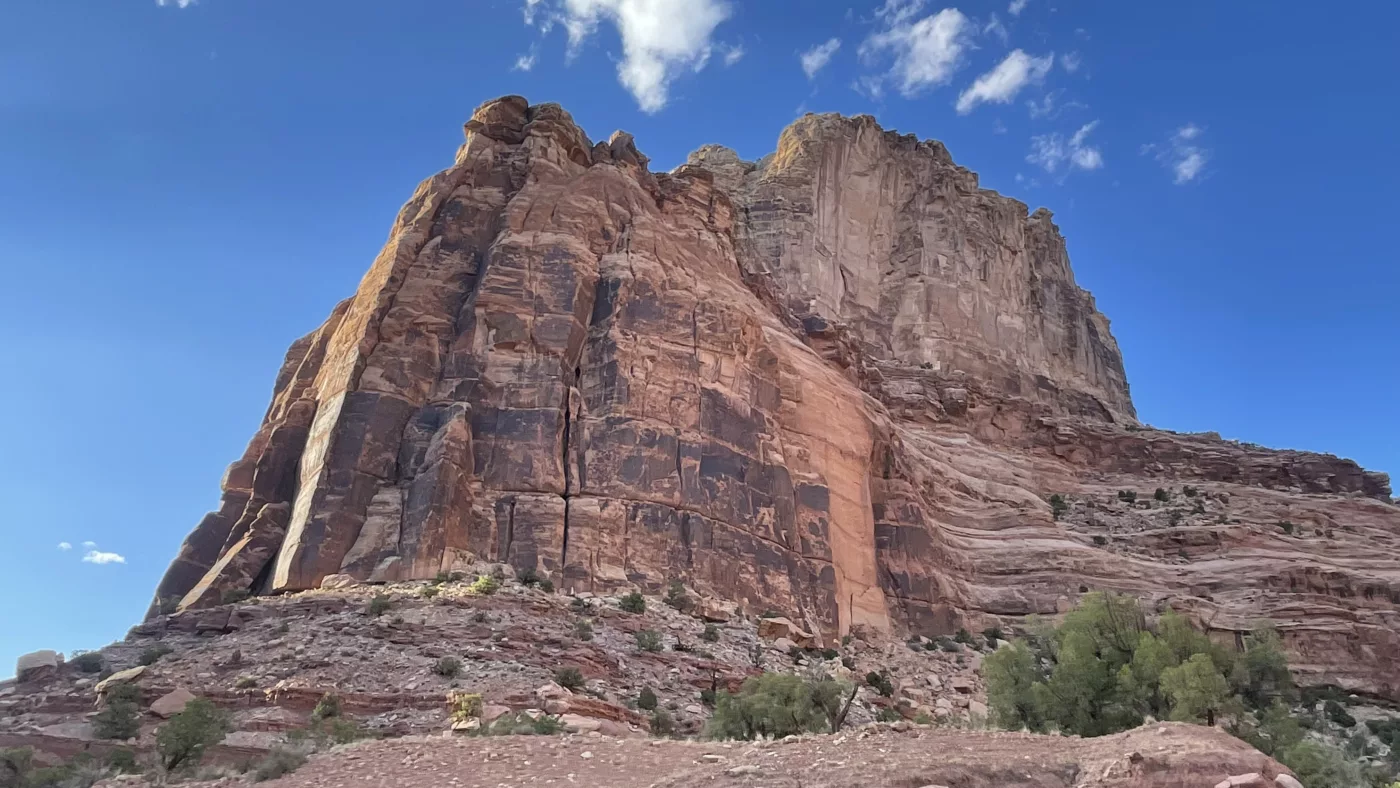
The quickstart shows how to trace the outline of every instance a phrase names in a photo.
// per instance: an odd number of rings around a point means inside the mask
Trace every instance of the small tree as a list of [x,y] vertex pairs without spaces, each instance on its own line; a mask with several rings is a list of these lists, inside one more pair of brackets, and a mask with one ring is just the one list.
[[173,648],[162,642],[158,642],[146,648],[139,657],[139,664],[146,666],[153,665],[163,657],[173,652]]
[[1159,487],[1154,491],[1154,499],[1160,502],[1166,502],[1170,500],[1170,494],[1166,489]]
[[554,674],[554,679],[556,683],[563,687],[572,691],[576,691],[582,689],[585,685],[585,680],[580,670],[576,667],[569,666],[557,669]]
[[468,593],[475,595],[486,596],[492,595],[500,589],[501,585],[500,581],[493,575],[488,574],[479,576],[468,588]]
[[317,721],[341,716],[341,705],[340,700],[336,694],[332,693],[325,693],[314,708],[312,714],[312,719]]
[[100,673],[104,667],[104,660],[101,654],[97,652],[77,652],[67,663],[77,670],[84,673]]
[[462,670],[462,663],[460,659],[450,656],[444,656],[434,665],[433,669],[434,673],[442,677],[450,679],[454,679],[458,677]]
[[140,733],[139,710],[140,690],[131,684],[119,684],[109,689],[106,694],[106,704],[93,719],[94,735],[101,739],[124,740],[136,737]]
[[646,603],[645,599],[640,592],[634,591],[620,598],[619,603],[619,608],[625,612],[636,614],[641,614],[645,612],[646,608]]
[[707,642],[718,642],[720,639],[720,630],[715,624],[711,623],[706,625],[701,635],[701,639]]
[[715,710],[705,729],[706,736],[715,739],[753,739],[761,736],[777,738],[807,732],[820,732],[828,723],[824,711],[814,701],[811,689],[800,677],[789,674],[766,673],[746,679],[736,695],[723,691],[717,693]]
[[1050,496],[1049,503],[1052,509],[1053,519],[1058,520],[1068,511],[1069,507],[1067,503],[1061,494],[1056,493]]
[[388,611],[392,606],[392,601],[389,596],[382,594],[378,594],[371,599],[367,606],[367,614],[372,617],[377,617]]
[[982,669],[987,683],[987,702],[995,723],[1003,727],[1014,730],[1023,728],[1032,731],[1042,731],[1044,725],[1035,697],[1034,686],[1042,677],[1037,669],[1034,655],[1024,643],[1018,642],[1009,647],[1000,648],[985,658]]
[[649,687],[644,687],[640,693],[637,700],[637,708],[649,711],[657,709],[658,704],[658,699],[653,690]]
[[574,634],[579,640],[586,641],[592,641],[594,634],[592,623],[587,619],[579,619],[574,626]]
[[1161,690],[1170,701],[1172,719],[1180,721],[1204,721],[1207,725],[1214,726],[1217,718],[1225,709],[1230,697],[1229,684],[1207,654],[1196,654],[1184,663],[1163,671],[1161,675]]
[[667,737],[672,736],[675,732],[675,724],[673,718],[667,710],[658,708],[653,711],[650,721],[650,730],[653,736],[662,737]]
[[662,636],[657,632],[650,630],[641,630],[635,633],[635,637],[638,648],[643,651],[653,653],[662,651]]
[[673,580],[669,585],[664,601],[669,606],[679,611],[685,612],[689,610],[693,604],[683,584],[678,580]]
[[156,737],[156,748],[162,767],[168,772],[197,765],[208,747],[218,744],[228,732],[230,725],[229,716],[207,699],[197,698],[188,703],[183,711],[176,714],[164,725],[158,729]]
[[879,672],[872,671],[866,674],[866,684],[871,687],[877,690],[879,694],[885,697],[891,697],[895,691],[892,683],[888,676]]

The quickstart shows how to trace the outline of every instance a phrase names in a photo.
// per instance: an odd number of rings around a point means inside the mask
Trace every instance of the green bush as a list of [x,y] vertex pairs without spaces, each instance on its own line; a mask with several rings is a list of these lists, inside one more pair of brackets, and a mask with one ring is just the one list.
[[433,672],[439,676],[450,679],[456,679],[461,673],[463,665],[460,659],[452,656],[443,656],[433,667]]
[[1154,499],[1160,502],[1165,502],[1169,501],[1171,497],[1169,492],[1166,489],[1158,487],[1154,493]]
[[1343,728],[1351,728],[1358,724],[1356,720],[1341,704],[1334,700],[1327,700],[1324,705],[1324,712],[1329,720]]
[[376,617],[380,616],[392,608],[393,604],[392,600],[388,595],[378,594],[371,599],[367,606],[367,614],[372,617]]
[[1069,507],[1062,495],[1057,493],[1050,496],[1049,503],[1052,509],[1053,518],[1058,521],[1062,515],[1068,511]]
[[635,633],[636,644],[641,651],[654,653],[662,651],[662,637],[658,632],[650,630],[641,630]]
[[903,719],[902,714],[896,709],[892,707],[887,707],[879,710],[876,716],[876,721],[888,723],[895,722]]
[[720,639],[720,631],[719,627],[712,623],[706,625],[701,635],[701,639],[707,642],[718,642]]
[[1300,781],[1308,788],[1356,788],[1363,785],[1364,778],[1358,765],[1348,761],[1342,752],[1334,747],[1313,741],[1301,741],[1276,753],[1276,759],[1293,770]]
[[866,674],[866,684],[871,687],[877,690],[879,694],[885,697],[892,697],[894,692],[894,688],[892,683],[888,676],[882,673],[872,671]]
[[230,717],[207,699],[197,698],[188,703],[184,708],[156,731],[156,749],[161,765],[167,773],[197,765],[208,747],[218,744],[230,729]]
[[573,691],[581,690],[586,684],[585,679],[579,668],[570,666],[568,667],[561,667],[554,672],[554,681],[562,687]]
[[587,619],[579,619],[574,626],[574,634],[579,640],[586,641],[592,641],[594,634],[592,623]]
[[1117,494],[1118,500],[1130,503],[1136,502],[1137,494],[1135,491],[1127,490],[1120,490]]
[[257,681],[255,677],[245,675],[240,677],[235,681],[234,688],[237,689],[251,689],[257,687]]
[[110,688],[105,694],[105,705],[93,718],[93,732],[99,739],[124,740],[136,737],[140,731],[139,709],[140,693],[139,688],[129,684],[119,684]]
[[307,757],[301,752],[280,747],[274,747],[258,764],[253,771],[254,781],[259,782],[275,779],[291,773],[306,763]]
[[558,717],[544,714],[532,719],[524,712],[517,712],[504,715],[488,726],[483,725],[474,735],[501,736],[499,735],[556,735],[564,732],[566,727]]
[[228,589],[222,595],[222,604],[235,604],[243,602],[251,598],[253,595],[251,591],[247,589]]
[[956,632],[954,638],[956,642],[968,645],[974,645],[975,641],[972,635],[964,628],[959,628]]
[[115,772],[122,774],[140,773],[140,768],[134,751],[126,748],[118,748],[109,752],[105,761],[108,768]]
[[619,608],[625,612],[636,614],[641,614],[645,612],[646,608],[646,603],[645,599],[640,592],[635,591],[620,598],[619,603]]
[[332,693],[325,693],[314,708],[312,714],[312,719],[318,721],[341,716],[342,711],[340,700],[336,694]]
[[675,726],[673,718],[667,710],[658,708],[653,711],[650,721],[650,731],[653,736],[664,737],[668,737],[674,735],[675,731]]
[[777,738],[807,732],[836,731],[842,723],[847,706],[846,687],[830,679],[808,680],[789,674],[766,673],[746,679],[736,695],[725,691],[716,692],[715,711],[705,727],[705,736],[714,739],[753,739],[761,736]]
[[570,610],[575,613],[585,613],[590,612],[591,608],[590,604],[585,599],[577,597],[573,597],[570,602]]
[[1189,485],[1183,486],[1183,493],[1185,496],[1193,498],[1197,496],[1199,490]]
[[651,688],[647,687],[642,689],[637,700],[637,708],[644,710],[651,711],[656,709],[658,705],[658,698]]
[[468,593],[481,596],[489,596],[494,594],[500,589],[501,585],[500,581],[493,575],[488,574],[479,576],[468,588]]
[[77,652],[67,663],[77,670],[84,673],[100,673],[105,666],[105,662],[101,654],[97,652]]
[[1097,546],[1106,546],[1108,543],[1108,538],[1102,535],[1092,535],[1092,542]]
[[435,585],[428,585],[420,588],[419,595],[425,599],[432,599],[438,596],[440,592],[440,588]]
[[685,587],[678,579],[670,583],[664,600],[665,604],[679,611],[683,612],[687,611],[693,606],[693,602],[687,593]]
[[153,665],[163,657],[174,652],[173,648],[161,641],[146,648],[139,657],[139,664],[146,666]]
[[1280,521],[1277,526],[1287,535],[1293,535],[1296,525],[1288,521]]

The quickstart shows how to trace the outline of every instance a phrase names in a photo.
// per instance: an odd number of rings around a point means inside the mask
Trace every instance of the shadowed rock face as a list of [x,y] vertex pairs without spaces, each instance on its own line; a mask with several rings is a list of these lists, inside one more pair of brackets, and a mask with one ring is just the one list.
[[[783,133],[777,153],[756,164],[709,146],[671,174],[653,173],[626,133],[593,145],[562,109],[506,96],[476,110],[453,166],[418,187],[356,293],[287,353],[264,424],[224,478],[222,504],[190,534],[156,594],[198,608],[240,589],[266,593],[315,587],[331,573],[376,581],[422,578],[492,560],[535,569],[573,590],[658,589],[673,579],[756,611],[775,607],[827,640],[856,626],[911,628],[929,635],[1062,608],[1084,589],[1117,588],[1184,608],[1228,636],[1263,614],[1277,619],[1313,680],[1395,695],[1400,669],[1372,657],[1400,650],[1394,624],[1400,592],[1400,511],[1390,504],[1388,480],[1344,460],[1138,428],[1117,346],[1090,296],[1074,284],[1063,242],[1048,214],[984,189],[937,144],[882,131],[869,117],[806,116]],[[1093,529],[1142,519],[1111,507],[1114,491],[1173,485],[1200,485],[1235,508],[1207,537],[1200,513],[1098,542]],[[1276,539],[1274,521],[1308,517],[1331,533],[1323,543]],[[1056,522],[1045,500],[1057,492],[1094,511],[1093,522]]]

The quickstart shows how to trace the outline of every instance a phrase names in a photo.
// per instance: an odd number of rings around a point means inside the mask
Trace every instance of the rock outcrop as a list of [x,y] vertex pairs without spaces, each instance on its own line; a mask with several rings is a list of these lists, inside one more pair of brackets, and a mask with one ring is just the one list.
[[[1074,283],[1063,241],[1049,214],[985,189],[937,143],[882,131],[870,117],[806,116],[784,132],[776,153],[755,164],[711,146],[671,173],[653,173],[628,134],[593,144],[561,108],[507,96],[476,110],[453,166],[418,187],[356,293],[286,354],[263,425],[224,479],[222,504],[191,533],[157,591],[157,606],[210,607],[231,593],[275,593],[349,582],[397,582],[495,561],[538,571],[570,590],[660,589],[673,580],[753,612],[776,609],[821,642],[860,627],[938,634],[1062,608],[1091,587],[1123,590],[1184,609],[1226,638],[1267,617],[1278,622],[1306,680],[1400,698],[1400,667],[1379,657],[1400,651],[1400,520],[1386,478],[1342,459],[1146,429],[1137,423],[1117,345],[1091,296]],[[1156,487],[1170,488],[1175,503],[1118,506],[1117,490],[1137,490],[1146,502]],[[1298,523],[1307,535],[1282,534],[1281,522]],[[1070,502],[1052,511],[1052,493]]]

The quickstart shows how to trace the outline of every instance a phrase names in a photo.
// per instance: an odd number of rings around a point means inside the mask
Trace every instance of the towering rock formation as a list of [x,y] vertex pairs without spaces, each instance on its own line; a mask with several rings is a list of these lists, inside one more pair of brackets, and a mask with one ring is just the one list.
[[[937,633],[1060,608],[1088,588],[1117,588],[1184,609],[1227,637],[1266,617],[1279,621],[1306,678],[1379,694],[1400,693],[1400,668],[1375,657],[1400,652],[1400,510],[1389,503],[1388,479],[1339,459],[1143,429],[1137,424],[1118,348],[1090,296],[1074,284],[1064,244],[1049,214],[979,187],[975,175],[955,165],[941,144],[882,131],[870,117],[806,116],[783,133],[776,154],[749,164],[724,148],[706,147],[673,173],[653,173],[626,133],[593,145],[561,108],[507,96],[474,113],[453,166],[420,185],[356,293],[287,353],[264,424],[224,479],[222,504],[191,533],[156,594],[190,608],[216,603],[229,591],[279,592],[317,587],[331,573],[372,581],[424,578],[486,560],[539,570],[570,589],[659,588],[674,579],[755,610],[781,608],[827,638],[860,626]],[[1180,488],[1175,503],[1125,504],[1118,489]],[[1285,520],[1308,536],[1283,534]]]

